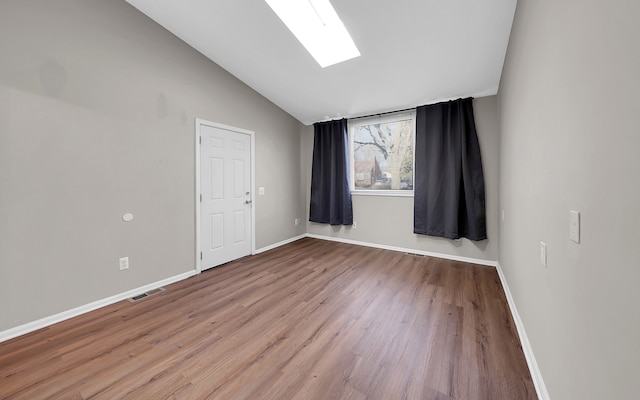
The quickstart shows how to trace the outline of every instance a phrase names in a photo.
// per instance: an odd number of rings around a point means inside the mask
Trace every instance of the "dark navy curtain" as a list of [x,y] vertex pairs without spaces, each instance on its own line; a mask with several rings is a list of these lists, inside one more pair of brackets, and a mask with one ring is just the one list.
[[456,239],[462,237],[477,241],[486,239],[485,194],[481,154],[474,121],[472,98],[468,98],[418,107],[416,111],[416,129],[414,207],[414,233]]
[[352,225],[353,221],[351,197],[349,181],[348,154],[348,142],[347,119],[338,120],[314,124],[314,142],[311,187],[310,214],[309,221],[334,225]]

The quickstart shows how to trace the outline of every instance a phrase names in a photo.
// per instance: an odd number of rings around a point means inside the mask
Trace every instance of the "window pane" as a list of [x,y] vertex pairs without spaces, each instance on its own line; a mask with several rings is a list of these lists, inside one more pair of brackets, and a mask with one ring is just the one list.
[[404,119],[395,121],[373,124],[355,126],[353,130],[354,174],[354,188],[360,190],[413,190],[413,156],[414,128],[415,124],[413,119]]

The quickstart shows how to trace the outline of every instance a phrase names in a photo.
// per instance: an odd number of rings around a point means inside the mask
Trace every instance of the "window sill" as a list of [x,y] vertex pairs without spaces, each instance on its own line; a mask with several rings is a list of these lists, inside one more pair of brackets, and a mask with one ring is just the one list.
[[385,197],[414,197],[414,193],[413,190],[409,191],[397,191],[392,190],[384,191],[362,190],[351,190],[351,194],[355,196],[372,196],[376,197],[380,196]]

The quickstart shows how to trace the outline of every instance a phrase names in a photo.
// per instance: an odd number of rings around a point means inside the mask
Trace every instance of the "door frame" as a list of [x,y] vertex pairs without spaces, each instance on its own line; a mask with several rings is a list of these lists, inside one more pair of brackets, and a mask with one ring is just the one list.
[[242,134],[246,134],[250,136],[250,158],[251,166],[250,170],[251,206],[251,255],[254,255],[256,250],[255,245],[255,149],[255,133],[252,131],[196,118],[195,121],[195,194],[194,198],[195,202],[195,257],[196,261],[195,270],[197,274],[202,273],[202,263],[201,254],[202,248],[200,228],[201,228],[201,203],[200,199],[201,191],[201,187],[200,183],[201,177],[200,169],[201,165],[201,126],[205,125]]

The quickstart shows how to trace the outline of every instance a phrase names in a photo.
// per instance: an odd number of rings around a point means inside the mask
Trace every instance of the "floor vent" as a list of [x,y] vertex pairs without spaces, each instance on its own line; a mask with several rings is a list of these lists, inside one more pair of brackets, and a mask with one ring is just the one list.
[[165,288],[161,287],[160,288],[154,289],[143,293],[138,295],[133,296],[127,300],[131,302],[137,302],[151,296],[166,290]]
[[405,254],[410,256],[417,257],[425,257],[425,255],[421,254],[406,252]]

